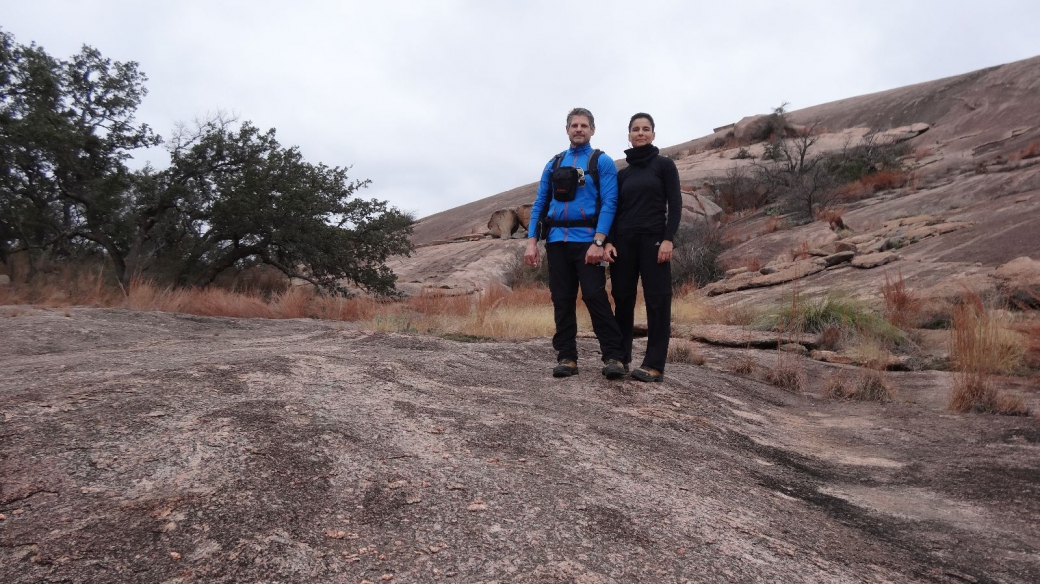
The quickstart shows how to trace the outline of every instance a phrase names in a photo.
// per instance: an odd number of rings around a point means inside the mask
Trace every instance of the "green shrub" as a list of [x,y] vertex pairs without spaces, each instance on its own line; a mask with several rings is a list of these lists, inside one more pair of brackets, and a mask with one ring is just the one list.
[[840,293],[832,293],[819,298],[805,300],[796,296],[787,301],[776,311],[767,314],[758,321],[757,327],[763,330],[812,333],[820,333],[831,327],[862,335],[867,335],[892,345],[901,345],[908,342],[908,338],[904,332],[889,322],[864,302]]

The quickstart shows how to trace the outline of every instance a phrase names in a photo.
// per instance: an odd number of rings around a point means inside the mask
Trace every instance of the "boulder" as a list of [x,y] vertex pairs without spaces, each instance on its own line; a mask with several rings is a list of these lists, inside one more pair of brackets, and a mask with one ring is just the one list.
[[709,296],[715,296],[749,288],[748,283],[755,278],[759,276],[759,272],[752,272],[748,271],[729,278],[711,283],[701,289]]
[[852,259],[852,266],[857,268],[868,269],[878,267],[900,259],[896,253],[889,251],[880,252],[857,256]]
[[744,347],[760,349],[775,349],[782,345],[795,344],[804,347],[814,347],[816,341],[815,336],[806,334],[793,334],[753,330],[742,326],[730,325],[701,325],[691,327],[688,332],[690,339],[710,344],[729,347]]
[[743,118],[734,125],[734,135],[741,144],[753,143],[762,141],[768,138],[772,130],[769,116],[764,114],[749,116]]
[[823,258],[827,267],[835,266],[839,264],[852,261],[856,254],[854,251],[845,251],[829,255]]
[[725,271],[725,278],[731,278],[742,273],[746,273],[750,270],[746,266],[742,266]]
[[684,221],[686,221],[687,211],[696,215],[698,219],[706,219],[713,222],[717,222],[723,214],[723,209],[706,197],[695,193],[684,192],[682,195],[683,215]]
[[835,252],[857,252],[857,246],[849,241],[842,240],[835,243],[833,247],[834,247]]
[[0,274],[0,286],[4,286],[5,287],[10,285],[11,281],[9,276],[5,274]]
[[1021,308],[1040,308],[1040,261],[1035,260],[1028,257],[1019,257],[998,267],[993,274],[999,279],[998,288],[1008,299],[1012,305]]
[[924,225],[932,225],[944,222],[942,218],[932,215],[918,215],[890,220],[883,223],[882,230],[887,231],[893,231],[901,227]]
[[766,287],[783,283],[802,278],[821,271],[827,267],[820,257],[793,262],[782,266],[777,266],[777,271],[771,274],[755,276],[748,284],[748,288]]
[[531,203],[518,206],[515,210],[520,224],[520,228],[524,230],[528,229],[530,223],[531,213],[533,206]]
[[878,142],[884,144],[892,144],[902,142],[914,138],[930,129],[930,125],[923,123],[916,123],[911,125],[894,128],[880,133],[877,136]]
[[488,223],[488,228],[492,236],[504,239],[510,238],[520,227],[520,222],[517,213],[514,209],[501,209],[493,213]]
[[853,363],[853,359],[846,355],[837,353],[833,351],[821,350],[812,350],[809,355],[812,359],[828,363],[850,365]]

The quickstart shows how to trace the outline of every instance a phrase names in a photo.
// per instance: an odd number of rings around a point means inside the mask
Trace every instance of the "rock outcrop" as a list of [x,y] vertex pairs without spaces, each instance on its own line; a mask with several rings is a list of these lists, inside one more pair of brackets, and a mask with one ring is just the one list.
[[520,221],[517,212],[513,209],[502,209],[494,212],[488,222],[487,226],[492,236],[503,239],[509,239],[520,227]]
[[527,230],[529,226],[530,222],[533,205],[531,204],[525,204],[517,207],[516,209],[516,213],[522,230]]
[[817,340],[815,335],[807,334],[793,334],[754,330],[742,326],[730,325],[702,325],[689,328],[686,332],[686,336],[692,340],[720,346],[733,347],[745,347],[759,349],[774,349],[782,345],[797,344],[810,349],[815,348]]
[[1020,257],[1002,265],[995,270],[994,274],[1000,281],[998,288],[1013,306],[1020,308],[1040,308],[1040,261],[1035,260],[1028,257]]

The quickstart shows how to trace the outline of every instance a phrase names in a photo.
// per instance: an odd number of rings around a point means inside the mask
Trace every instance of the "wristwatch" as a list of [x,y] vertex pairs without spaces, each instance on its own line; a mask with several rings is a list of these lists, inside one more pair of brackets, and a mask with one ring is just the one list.
[[594,239],[594,244],[598,247],[603,247],[605,242],[601,239]]

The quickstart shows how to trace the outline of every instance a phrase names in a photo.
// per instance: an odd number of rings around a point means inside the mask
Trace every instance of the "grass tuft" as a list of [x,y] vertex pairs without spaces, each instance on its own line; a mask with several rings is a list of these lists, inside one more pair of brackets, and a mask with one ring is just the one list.
[[756,368],[756,362],[749,356],[744,356],[737,360],[734,365],[732,371],[737,374],[746,376],[752,374]]
[[914,294],[912,289],[908,288],[900,270],[896,279],[892,280],[887,272],[885,276],[885,282],[882,286],[881,293],[884,300],[885,318],[900,329],[905,330],[915,327],[919,323],[922,307],[922,303]]
[[667,358],[668,363],[690,364],[700,366],[705,365],[706,359],[693,342],[683,339],[673,339],[670,343]]
[[766,380],[773,385],[794,392],[801,392],[806,384],[805,376],[803,370],[790,362],[781,361],[777,366],[769,370],[766,374]]
[[1021,398],[1003,395],[998,391],[993,382],[993,376],[1011,372],[1020,366],[1026,353],[1022,343],[1011,339],[1012,332],[1006,329],[991,310],[986,309],[978,295],[970,295],[964,302],[954,308],[951,347],[951,359],[955,370],[953,388],[949,405],[954,411],[1014,415],[1021,415],[1029,412]]
[[908,338],[904,332],[880,316],[865,303],[840,293],[832,293],[823,297],[807,300],[803,300],[796,295],[782,305],[779,310],[762,316],[757,323],[759,329],[789,332],[821,333],[831,327],[837,328],[884,340],[893,345],[901,345],[908,342]]

